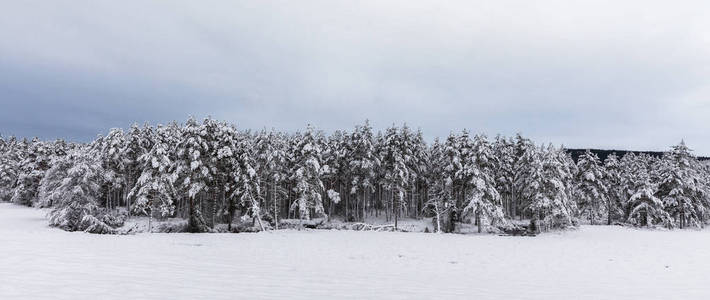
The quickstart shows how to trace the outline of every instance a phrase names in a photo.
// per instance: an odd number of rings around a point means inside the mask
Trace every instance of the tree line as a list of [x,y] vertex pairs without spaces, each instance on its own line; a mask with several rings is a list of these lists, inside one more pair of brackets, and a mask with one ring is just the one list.
[[250,219],[260,230],[277,227],[286,219],[337,219],[349,222],[363,222],[372,218],[383,218],[397,226],[401,218],[432,218],[435,230],[442,232],[455,231],[455,223],[472,223],[478,230],[515,227],[513,220],[530,220],[538,230],[576,226],[581,219],[597,224],[624,224],[673,228],[702,227],[708,220],[707,210],[710,206],[710,168],[698,160],[683,142],[673,147],[661,157],[630,153],[621,157],[611,154],[603,161],[587,150],[575,161],[563,146],[537,145],[523,136],[489,138],[481,134],[472,135],[466,130],[427,144],[421,130],[413,130],[406,125],[390,127],[376,134],[367,121],[349,131],[340,130],[327,134],[310,126],[299,132],[239,130],[235,125],[208,118],[201,121],[191,118],[184,123],[150,126],[132,125],[129,130],[116,129],[87,143],[0,138],[0,200],[28,206],[50,208],[49,224],[71,231],[80,230],[99,233],[111,232],[130,215],[187,219],[186,232],[206,232],[223,223],[231,230],[233,223]]

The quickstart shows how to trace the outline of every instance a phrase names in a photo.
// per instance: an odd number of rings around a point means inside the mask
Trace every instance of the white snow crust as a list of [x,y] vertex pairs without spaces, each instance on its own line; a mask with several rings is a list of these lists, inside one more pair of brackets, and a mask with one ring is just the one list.
[[332,230],[276,231],[246,234],[177,234],[95,235],[79,232],[72,233],[48,227],[43,211],[2,203],[0,207],[0,299],[689,299],[710,299],[710,230],[657,231],[607,226],[582,226],[579,230],[544,234],[536,237],[509,237],[485,235],[336,231]]

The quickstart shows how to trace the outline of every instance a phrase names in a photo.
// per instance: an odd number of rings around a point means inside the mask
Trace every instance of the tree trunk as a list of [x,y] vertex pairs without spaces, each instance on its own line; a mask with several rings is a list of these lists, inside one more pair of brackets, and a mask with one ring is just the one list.
[[595,225],[594,218],[594,212],[592,212],[594,211],[590,212],[590,219],[591,225]]
[[354,206],[355,219],[357,220],[361,220],[359,206],[359,199],[358,194],[355,194],[355,202]]
[[478,233],[482,233],[482,224],[480,214],[480,208],[477,208],[476,213],[476,220],[478,228],[477,229]]
[[440,234],[441,232],[440,212],[439,210],[438,201],[436,201],[435,204],[435,211],[436,215],[437,227],[436,232]]
[[195,223],[194,214],[194,202],[193,198],[195,197],[190,197],[189,200],[189,212],[188,227],[188,231],[190,232],[195,232],[190,230],[192,230],[196,227]]
[[612,223],[612,219],[611,204],[611,199],[608,199],[609,203],[607,206],[608,216],[607,221],[607,225],[611,225]]
[[189,197],[189,213],[188,226],[187,231],[193,233],[207,232],[208,228],[200,212],[195,206],[199,204],[195,202],[194,197]]
[[259,214],[256,214],[256,218],[260,227],[261,231],[265,231],[262,221]]
[[278,210],[276,192],[276,182],[274,178],[273,182],[272,193],[272,199],[274,207],[274,221],[275,229],[278,230]]
[[364,188],[363,191],[363,197],[362,214],[362,219],[363,223],[365,221],[366,213],[366,188]]
[[235,209],[233,203],[230,198],[228,206],[228,219],[229,217],[228,224],[228,231],[232,232],[231,231],[232,227],[232,223],[234,211]]
[[396,197],[396,202],[398,202],[394,205],[393,205],[395,221],[395,230],[399,229],[398,228],[398,222],[399,208],[400,194],[398,193]]

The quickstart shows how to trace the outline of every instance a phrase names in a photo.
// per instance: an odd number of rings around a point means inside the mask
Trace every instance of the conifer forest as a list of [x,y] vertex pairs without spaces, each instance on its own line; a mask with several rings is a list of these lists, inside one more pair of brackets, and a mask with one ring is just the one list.
[[[48,224],[69,231],[84,231],[92,233],[120,233],[127,219],[146,217],[155,224],[165,220],[183,220],[163,231],[195,232],[260,231],[287,228],[328,228],[333,222],[353,224],[355,229],[375,229],[400,230],[402,219],[431,220],[426,230],[436,232],[460,232],[460,224],[469,224],[474,232],[539,232],[577,227],[581,223],[663,228],[703,228],[710,217],[710,167],[697,159],[682,141],[659,157],[642,154],[609,155],[603,162],[589,150],[574,160],[564,147],[541,145],[520,135],[491,137],[466,131],[452,132],[448,137],[427,142],[421,130],[395,125],[376,133],[367,121],[353,128],[326,133],[309,125],[300,131],[248,130],[210,118],[200,120],[191,117],[183,123],[174,122],[164,125],[133,125],[128,130],[114,129],[88,143],[18,139],[12,136],[0,138],[0,200],[48,210]],[[376,227],[368,220],[383,220],[388,225]]]

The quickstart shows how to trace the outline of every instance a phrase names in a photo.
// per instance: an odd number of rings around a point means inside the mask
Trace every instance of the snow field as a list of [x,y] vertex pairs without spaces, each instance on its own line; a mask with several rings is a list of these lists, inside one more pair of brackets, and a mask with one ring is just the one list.
[[378,299],[710,299],[710,232],[703,230],[648,231],[620,227],[582,226],[579,230],[544,234],[537,237],[505,237],[493,235],[474,235],[338,231],[277,231],[249,234],[141,234],[124,236],[71,233],[48,227],[42,211],[2,203],[0,207],[0,299]]

